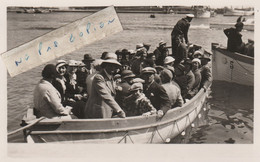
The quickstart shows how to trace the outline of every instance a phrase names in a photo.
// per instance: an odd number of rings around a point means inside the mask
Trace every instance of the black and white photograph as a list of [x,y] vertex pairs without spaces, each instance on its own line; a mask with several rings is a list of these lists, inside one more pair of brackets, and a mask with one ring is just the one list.
[[[44,151],[54,157],[48,147],[68,149],[73,152],[73,147],[78,147],[83,145],[83,149],[90,147],[97,149],[102,146],[110,150],[115,157],[120,156],[111,149],[121,151],[122,147],[131,147],[131,151],[125,154],[135,154],[138,160],[138,149],[147,148],[159,153],[168,150],[165,160],[191,160],[184,148],[195,147],[197,161],[201,150],[215,152],[223,155],[224,149],[234,152],[237,156],[224,154],[227,159],[233,157],[235,161],[245,160],[250,161],[258,161],[260,157],[256,152],[257,140],[256,134],[257,107],[256,70],[254,56],[254,46],[257,29],[255,25],[259,11],[255,1],[251,0],[247,3],[242,1],[223,1],[197,3],[193,1],[183,3],[172,1],[148,3],[129,2],[123,3],[113,2],[87,3],[49,4],[5,3],[3,23],[6,23],[2,39],[1,58],[1,76],[6,84],[6,94],[0,97],[6,99],[2,121],[7,124],[1,124],[5,133],[2,134],[6,147],[7,157],[37,157],[48,156]],[[169,148],[176,151],[179,147],[183,154],[175,159],[176,153],[171,157]],[[97,154],[97,160],[105,161],[112,160],[111,156],[106,158]],[[81,156],[89,154],[80,149],[76,149]],[[243,146],[251,154],[243,154]],[[210,157],[201,154],[203,160]],[[63,151],[59,151],[58,155],[62,156]]]

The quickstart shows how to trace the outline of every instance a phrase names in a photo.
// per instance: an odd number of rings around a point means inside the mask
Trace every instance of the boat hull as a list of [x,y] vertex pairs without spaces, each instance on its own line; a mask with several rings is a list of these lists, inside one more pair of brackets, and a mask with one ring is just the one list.
[[63,120],[45,119],[40,122],[26,131],[27,142],[42,143],[166,143],[179,134],[181,134],[197,117],[202,109],[205,111],[207,106],[207,98],[210,92],[210,87],[205,93],[203,88],[196,96],[182,107],[169,110],[162,118],[159,118],[155,115],[147,117],[137,116],[139,117],[128,117],[124,119],[119,118],[105,119],[83,119]]
[[227,51],[224,47],[219,47],[219,44],[213,43],[212,44],[212,48],[213,58],[212,62],[213,66],[213,76],[214,80],[226,81],[243,85],[252,86],[254,86],[254,58],[237,53]]
[[[210,23],[210,28],[222,29],[234,27],[235,25],[235,23]],[[254,31],[254,24],[244,24],[243,29],[244,30],[250,31]]]
[[249,16],[254,14],[254,11],[245,11],[235,10],[231,10],[233,11],[228,11],[223,14],[225,16]]

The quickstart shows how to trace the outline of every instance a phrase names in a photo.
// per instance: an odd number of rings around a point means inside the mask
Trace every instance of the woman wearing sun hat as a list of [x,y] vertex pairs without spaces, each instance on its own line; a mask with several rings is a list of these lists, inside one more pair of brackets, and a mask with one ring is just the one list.
[[85,107],[84,112],[84,117],[87,118],[111,118],[113,113],[113,112],[118,115],[118,116],[123,118],[125,117],[125,113],[114,99],[114,98],[116,94],[115,86],[116,88],[115,82],[113,78],[113,76],[116,71],[121,65],[117,60],[117,58],[116,54],[112,53],[108,53],[105,59],[103,60],[101,65],[102,69],[98,74],[96,74],[93,80],[92,84],[91,93]]

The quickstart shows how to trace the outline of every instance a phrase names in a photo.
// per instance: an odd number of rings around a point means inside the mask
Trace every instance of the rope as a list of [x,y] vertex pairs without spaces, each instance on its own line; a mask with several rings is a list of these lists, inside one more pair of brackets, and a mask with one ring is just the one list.
[[126,142],[126,137],[128,136],[131,142],[134,144],[134,143],[129,134],[128,133],[130,132],[126,132],[122,139],[117,143],[121,143],[121,141],[125,139],[125,144]]

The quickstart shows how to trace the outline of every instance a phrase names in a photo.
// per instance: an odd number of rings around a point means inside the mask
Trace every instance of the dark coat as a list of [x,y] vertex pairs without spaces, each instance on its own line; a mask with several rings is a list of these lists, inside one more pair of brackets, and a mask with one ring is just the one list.
[[240,52],[239,48],[240,50],[242,43],[242,35],[238,32],[237,32],[235,28],[228,28],[230,29],[225,29],[224,32],[225,34],[228,38],[227,46],[227,50],[233,52]]
[[190,22],[186,19],[184,18],[180,20],[179,20],[175,26],[174,27],[171,34],[172,50],[172,55],[175,56],[177,52],[177,47],[178,49],[179,43],[181,43],[182,42],[183,44],[183,39],[185,39],[186,44],[188,41],[188,31],[190,26]]
[[171,108],[171,104],[168,96],[164,88],[160,85],[154,81],[153,82],[148,88],[146,87],[144,87],[144,92],[145,96],[149,99],[154,107],[158,110],[162,110],[164,113],[164,114]]
[[92,84],[91,95],[90,95],[85,107],[84,113],[84,117],[87,118],[111,118],[112,116],[113,111],[117,112],[121,110],[122,110],[114,98],[116,94],[115,86],[116,86],[114,81],[109,79],[103,69],[100,73],[96,74],[93,80]]

